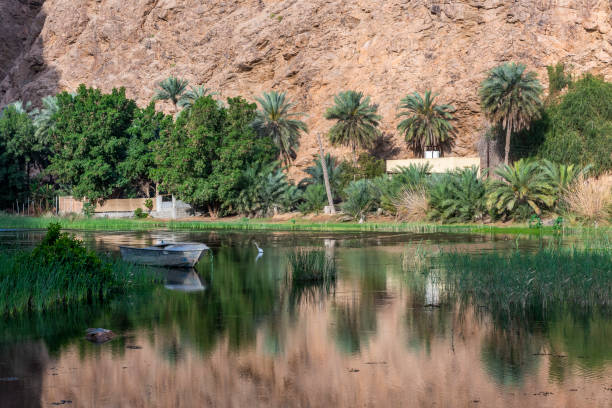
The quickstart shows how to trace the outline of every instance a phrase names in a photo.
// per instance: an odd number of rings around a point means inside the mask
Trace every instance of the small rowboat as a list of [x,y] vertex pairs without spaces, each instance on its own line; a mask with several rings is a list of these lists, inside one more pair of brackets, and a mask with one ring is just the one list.
[[193,267],[199,260],[203,252],[209,249],[207,245],[200,243],[166,243],[162,242],[163,243],[143,248],[120,246],[120,251],[123,259],[128,262],[144,265],[172,267]]

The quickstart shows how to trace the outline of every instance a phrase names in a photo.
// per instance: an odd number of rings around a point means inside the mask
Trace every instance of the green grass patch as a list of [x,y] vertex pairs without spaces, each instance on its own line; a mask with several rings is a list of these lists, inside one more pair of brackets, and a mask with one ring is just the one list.
[[60,233],[60,225],[52,224],[42,242],[32,251],[0,252],[0,315],[12,314],[30,311],[40,312],[49,309],[81,302],[95,302],[104,300],[114,293],[123,292],[152,283],[156,277],[145,268],[128,264],[120,260],[102,259],[94,252],[85,248],[81,241],[65,233]]
[[324,284],[334,282],[336,278],[336,267],[334,259],[326,255],[325,250],[311,250],[299,249],[289,254],[288,258],[288,262],[291,269],[291,276],[293,284],[316,283],[322,283]]
[[523,313],[537,312],[568,307],[583,310],[597,309],[610,310],[612,305],[612,247],[608,244],[597,248],[577,249],[543,249],[535,253],[525,253],[516,251],[508,255],[493,253],[478,255],[455,252],[441,254],[432,261],[439,264],[445,286],[445,292],[451,296],[456,295],[478,306],[485,306],[493,312]]
[[529,228],[528,224],[515,224],[508,226],[498,226],[479,224],[459,224],[447,225],[432,223],[377,222],[368,222],[360,224],[356,222],[314,222],[307,220],[293,220],[285,222],[273,222],[266,219],[225,221],[166,221],[151,219],[72,218],[64,217],[34,217],[0,216],[0,228],[39,229],[45,228],[50,222],[59,223],[63,229],[85,230],[128,231],[141,231],[165,229],[172,230],[257,230],[361,232],[373,231],[384,232],[403,232],[426,233],[446,232],[455,233],[537,235],[574,234],[589,233],[595,230],[612,234],[612,228],[608,227],[591,228],[587,227],[564,227],[560,229],[553,227]]

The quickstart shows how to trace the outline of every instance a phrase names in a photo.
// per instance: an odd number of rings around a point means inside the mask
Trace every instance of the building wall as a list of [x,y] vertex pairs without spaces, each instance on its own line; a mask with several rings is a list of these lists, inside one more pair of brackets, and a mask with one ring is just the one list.
[[427,163],[431,165],[433,173],[441,173],[456,169],[457,168],[462,168],[476,166],[479,170],[481,165],[479,157],[442,157],[444,158],[423,159],[425,158],[398,160],[386,160],[386,169],[387,173],[393,173],[397,172],[399,167],[407,167],[411,165],[423,165]]

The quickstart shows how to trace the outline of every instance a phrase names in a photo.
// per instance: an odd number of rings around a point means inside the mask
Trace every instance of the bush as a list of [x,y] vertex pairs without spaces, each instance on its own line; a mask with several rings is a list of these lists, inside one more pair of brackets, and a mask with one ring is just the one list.
[[300,212],[305,214],[313,212],[318,212],[322,211],[325,205],[327,205],[327,198],[326,191],[324,186],[320,184],[312,184],[307,187],[302,197],[304,201],[299,207]]
[[148,216],[149,215],[140,208],[136,208],[138,209],[134,210],[134,218],[141,219],[147,218]]
[[153,207],[153,200],[151,198],[147,198],[145,201],[144,205],[150,213],[152,211]]
[[433,220],[439,220],[443,222],[467,222],[481,219],[485,211],[485,185],[478,176],[478,170],[475,166],[471,168],[462,169],[452,172],[439,175],[433,179],[430,191],[428,217]]
[[[612,109],[612,83],[607,82],[600,78],[588,74],[579,80],[569,85],[568,91],[559,101],[547,107],[541,120],[534,124],[533,129],[520,137],[525,140],[526,146],[531,152],[535,148],[539,157],[548,159],[554,162],[584,166],[592,164],[594,174],[598,175],[612,169]],[[540,146],[532,146],[534,142]]]
[[575,183],[566,191],[562,197],[562,202],[568,211],[575,214],[580,218],[584,220],[597,221],[607,218],[608,209],[612,204],[612,177],[597,179],[582,179]]
[[32,252],[0,253],[0,314],[19,312],[29,310],[42,311],[51,307],[86,301],[92,301],[104,299],[115,291],[122,291],[153,280],[152,276],[147,277],[145,269],[140,269],[119,261],[106,262],[99,258],[96,253],[85,248],[82,242],[65,233],[60,233],[60,224],[50,224],[43,240]]
[[397,216],[400,219],[408,221],[420,221],[426,218],[429,207],[429,202],[427,192],[424,187],[418,187],[416,188],[403,190],[395,200],[394,205]]
[[372,210],[379,200],[379,195],[371,180],[363,179],[352,182],[345,190],[346,199],[341,206],[342,211],[355,219],[358,219],[364,222],[366,214]]
[[428,163],[423,165],[416,165],[412,164],[407,167],[401,167],[398,173],[388,176],[384,175],[371,180],[378,191],[380,203],[380,207],[393,214],[396,214],[398,200],[405,198],[404,192],[420,191],[425,189],[425,185],[429,182],[431,166]]

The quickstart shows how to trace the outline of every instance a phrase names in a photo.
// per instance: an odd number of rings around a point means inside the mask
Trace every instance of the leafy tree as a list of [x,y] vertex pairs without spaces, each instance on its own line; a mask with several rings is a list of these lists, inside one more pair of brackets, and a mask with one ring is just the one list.
[[120,178],[117,185],[123,189],[123,194],[132,197],[152,197],[153,181],[155,170],[156,147],[161,139],[167,138],[171,134],[174,124],[171,115],[166,115],[162,112],[157,112],[153,101],[145,108],[136,110],[131,124],[127,131],[128,139],[125,155],[125,159],[118,164],[118,171]]
[[266,137],[257,137],[251,125],[255,115],[256,106],[247,102],[242,98],[228,98],[228,108],[220,106],[210,95],[196,100],[189,112],[184,111],[180,114],[171,133],[159,142],[157,150],[157,168],[154,173],[154,179],[159,182],[164,190],[174,193],[182,200],[198,208],[206,208],[212,214],[236,212],[234,206],[238,199],[245,170],[251,166],[270,163],[277,155],[277,150],[271,139]]
[[513,217],[525,217],[530,213],[529,209],[539,215],[544,208],[552,206],[555,200],[553,187],[546,180],[538,162],[521,159],[512,166],[504,165],[494,171],[499,178],[491,182],[487,196],[487,205],[503,214]]
[[597,175],[612,169],[612,100],[612,83],[588,74],[570,85],[566,94],[561,97],[559,102],[547,107],[544,116],[546,120],[541,126],[537,126],[527,137],[541,140],[541,145],[537,148],[539,157],[558,163],[573,164],[579,167],[583,167],[592,164],[592,172]]
[[357,163],[356,149],[369,147],[380,134],[378,127],[381,116],[377,115],[378,105],[370,103],[370,97],[364,97],[363,92],[349,91],[345,91],[340,93],[334,97],[334,106],[326,110],[325,119],[337,121],[330,130],[329,134],[332,144],[350,146],[352,151],[354,165]]
[[252,125],[259,134],[269,137],[273,140],[280,152],[281,160],[287,165],[296,157],[295,148],[299,146],[299,138],[300,132],[308,132],[306,124],[297,118],[304,114],[296,112],[289,112],[296,106],[286,98],[286,93],[279,93],[272,91],[256,99],[261,108]]
[[435,103],[436,95],[432,95],[431,91],[427,90],[423,97],[416,92],[405,97],[401,101],[399,107],[401,110],[397,117],[407,117],[398,124],[398,130],[405,135],[406,140],[414,152],[422,154],[428,148],[442,149],[445,145],[448,145],[455,132],[452,122],[454,118],[452,114],[454,110],[453,106],[446,104],[439,105]]
[[0,182],[3,187],[3,193],[0,199],[1,205],[5,208],[10,207],[17,199],[22,200],[28,195],[31,171],[36,162],[40,147],[36,142],[34,134],[35,130],[30,117],[25,110],[11,104],[0,112]]
[[129,129],[137,107],[134,101],[126,98],[124,89],[113,89],[110,94],[104,94],[99,90],[81,85],[74,96],[65,92],[58,95],[59,111],[53,116],[56,120],[51,142],[53,154],[50,160],[49,172],[55,175],[60,183],[70,186],[73,194],[76,198],[86,198],[93,203],[109,198],[120,191],[120,175],[117,167],[126,157],[126,153],[129,142]]
[[162,100],[170,100],[174,106],[176,112],[178,103],[181,99],[188,85],[188,81],[174,77],[170,77],[158,83],[158,88],[154,97],[153,101]]
[[512,132],[518,132],[530,126],[531,122],[539,117],[542,104],[540,97],[542,91],[542,87],[536,76],[535,72],[525,72],[526,67],[522,64],[511,63],[499,66],[490,71],[489,75],[482,83],[480,89],[481,106],[485,114],[492,122],[499,123],[506,130],[505,151],[504,161],[507,166],[509,162],[510,143]]
[[210,95],[211,96],[216,95],[216,93],[211,91],[210,89],[202,85],[198,86],[192,87],[182,95],[178,101],[178,106],[184,109],[190,108],[197,99]]

